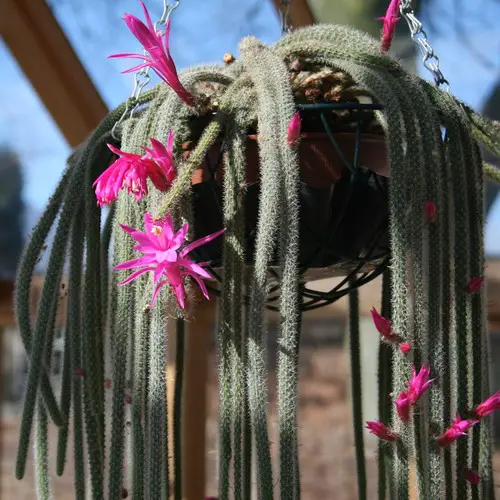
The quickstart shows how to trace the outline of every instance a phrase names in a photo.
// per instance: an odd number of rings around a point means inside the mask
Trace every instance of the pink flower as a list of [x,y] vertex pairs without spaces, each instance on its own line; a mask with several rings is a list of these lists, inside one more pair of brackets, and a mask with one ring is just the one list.
[[[151,67],[161,79],[165,81],[177,94],[184,102],[190,106],[194,105],[194,97],[184,87],[181,83],[178,77],[176,67],[170,53],[169,43],[170,27],[170,19],[167,23],[164,35],[155,29],[148,11],[144,3],[140,0],[141,5],[143,9],[147,25],[135,16],[126,13],[123,19],[132,33],[142,45],[149,56],[133,53],[122,53],[109,56],[111,58],[131,58],[142,59],[144,62],[123,72],[125,73],[134,72],[146,67]],[[163,36],[165,36],[165,46],[163,46]]]
[[480,483],[481,479],[478,473],[477,472],[470,469],[467,469],[465,473],[465,478],[466,476],[467,481],[473,485],[477,485]]
[[170,285],[173,289],[180,307],[185,309],[185,300],[184,277],[191,276],[197,283],[205,297],[209,299],[208,293],[204,283],[201,278],[209,279],[213,277],[203,268],[204,264],[197,264],[187,258],[187,254],[196,248],[211,241],[222,234],[224,230],[219,231],[191,243],[181,249],[189,228],[189,224],[184,224],[179,231],[175,233],[172,218],[168,215],[162,219],[154,221],[150,213],[146,212],[144,217],[145,233],[121,224],[122,229],[129,233],[137,242],[134,248],[143,254],[142,256],[119,264],[113,269],[120,270],[138,268],[131,275],[118,285],[123,286],[133,281],[146,272],[153,272],[155,286],[150,307],[153,307],[159,292],[163,286]]
[[412,345],[409,343],[401,343],[399,346],[400,351],[404,354],[406,354],[410,352],[412,348]]
[[151,168],[149,172],[149,177],[157,189],[163,192],[169,189],[177,174],[173,156],[173,143],[175,135],[173,131],[169,131],[166,146],[158,140],[154,138],[150,138],[152,148],[142,147],[148,154],[145,156],[152,159],[157,168]]
[[476,407],[475,412],[475,416],[478,418],[483,418],[491,414],[495,411],[500,409],[500,391],[498,391],[483,402]]
[[390,320],[379,314],[377,310],[373,307],[371,311],[372,320],[375,326],[378,331],[387,341],[392,342],[399,342],[399,336],[393,333],[391,329],[391,324]]
[[107,145],[111,151],[120,157],[98,177],[94,183],[98,204],[102,206],[113,202],[122,188],[126,188],[128,192],[134,194],[138,202],[148,193],[147,178],[151,179],[156,188],[163,192],[169,188],[176,176],[176,170],[173,158],[173,143],[174,133],[170,131],[166,148],[158,139],[150,138],[154,149],[144,148],[147,153],[143,156],[136,154],[124,152],[110,144]]
[[399,21],[399,17],[398,17],[400,5],[401,0],[391,0],[387,10],[385,16],[377,19],[384,21],[383,27],[381,44],[381,48],[382,52],[387,52],[391,45],[396,27],[397,22]]
[[411,405],[415,404],[429,387],[433,381],[433,379],[429,380],[430,371],[430,367],[423,365],[420,370],[418,374],[416,374],[416,369],[417,368],[413,367],[413,373],[412,378],[409,384],[409,388],[407,392],[408,401]]
[[373,434],[383,440],[391,441],[395,441],[397,439],[397,435],[388,428],[381,422],[377,421],[367,421],[366,424],[366,428]]
[[409,422],[410,414],[410,404],[407,393],[402,391],[398,398],[395,402],[398,414],[402,422],[407,423]]
[[104,382],[104,388],[107,389],[111,389],[112,385],[112,383],[111,379],[105,379]]
[[85,376],[85,369],[82,367],[76,367],[74,371],[74,375],[79,378],[84,378]]
[[452,425],[442,434],[436,438],[437,442],[440,447],[444,447],[449,445],[461,437],[466,435],[467,431],[476,424],[478,423],[478,420],[473,421],[469,420],[462,420],[459,414],[457,413],[455,420],[452,420]]
[[288,127],[287,134],[287,138],[288,144],[292,147],[296,147],[300,139],[301,125],[301,120],[299,112],[296,112],[291,119]]
[[429,223],[433,223],[436,221],[437,217],[437,211],[435,203],[431,200],[427,200],[429,201],[426,201],[424,206],[427,219]]
[[465,287],[466,292],[471,294],[479,291],[483,285],[484,283],[484,277],[480,276],[475,276],[477,277],[472,277]]
[[147,194],[147,170],[146,163],[140,155],[124,152],[116,148],[112,145],[108,144],[109,149],[114,153],[120,157],[98,177],[94,183],[98,204],[102,206],[110,203],[116,199],[120,190],[125,187],[136,196],[136,199],[140,200],[144,194]]

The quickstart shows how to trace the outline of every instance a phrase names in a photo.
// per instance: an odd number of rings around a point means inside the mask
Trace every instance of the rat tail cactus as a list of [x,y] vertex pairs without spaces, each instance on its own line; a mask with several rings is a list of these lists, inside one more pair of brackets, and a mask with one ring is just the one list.
[[[49,420],[59,428],[56,473],[64,473],[70,434],[76,499],[116,500],[129,493],[135,499],[182,499],[180,424],[183,349],[177,349],[178,384],[174,396],[174,441],[169,443],[166,374],[170,318],[175,318],[180,337],[197,289],[208,298],[207,286],[216,273],[196,252],[218,245],[222,252],[217,327],[219,405],[219,499],[251,499],[251,477],[255,465],[258,496],[261,500],[301,498],[297,415],[301,310],[305,289],[300,257],[301,179],[301,138],[308,128],[297,113],[298,103],[353,101],[354,95],[381,106],[370,122],[385,142],[390,176],[388,201],[390,264],[384,275],[382,309],[371,313],[381,337],[379,356],[379,420],[365,424],[379,439],[379,498],[409,498],[411,471],[414,467],[418,499],[493,499],[491,414],[500,404],[489,384],[489,359],[484,306],[483,190],[484,174],[499,180],[499,169],[482,163],[478,143],[500,154],[499,128],[450,95],[409,74],[370,37],[345,26],[321,25],[297,30],[270,47],[249,36],[240,43],[241,59],[227,58],[228,64],[193,68],[177,74],[166,43],[147,15],[146,24],[130,15],[125,20],[149,54],[136,56],[158,73],[165,82],[113,110],[85,143],[76,149],[27,246],[19,270],[15,300],[19,329],[30,363],[15,476],[24,477],[33,423],[36,427],[35,454],[38,499],[51,499],[47,428]],[[205,160],[223,144],[220,208],[220,225],[202,230],[192,203],[200,193],[192,182]],[[273,464],[269,436],[267,298],[278,290],[279,327],[277,377],[279,461]],[[350,292],[350,324],[354,422],[357,450],[359,498],[367,498],[363,445],[357,291]],[[68,281],[64,368],[61,393],[56,395],[50,376],[50,361],[60,289]],[[259,188],[254,247],[247,245],[249,133],[258,133]],[[55,234],[40,301],[34,318],[30,310],[31,279],[48,235],[55,225]]]

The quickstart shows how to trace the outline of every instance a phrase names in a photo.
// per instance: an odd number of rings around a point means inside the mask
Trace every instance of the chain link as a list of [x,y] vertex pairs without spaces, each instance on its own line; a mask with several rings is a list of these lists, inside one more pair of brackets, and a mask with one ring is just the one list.
[[419,49],[422,55],[422,61],[425,67],[432,75],[435,83],[437,87],[442,87],[445,91],[450,92],[450,85],[448,81],[444,76],[440,69],[439,60],[433,49],[428,42],[427,35],[422,24],[415,15],[414,11],[411,4],[411,0],[402,0],[400,7],[400,12],[409,26],[411,37]]
[[279,0],[282,7],[280,10],[281,30],[281,35],[285,35],[290,32],[292,27],[290,21],[290,8],[291,0]]
[[[127,100],[125,110],[123,114],[113,127],[111,134],[114,139],[117,139],[116,135],[116,131],[118,127],[128,115],[132,116],[138,106],[137,100],[151,80],[150,71],[150,67],[148,66],[136,72],[134,76],[134,84],[132,92],[130,96]],[[166,26],[173,12],[180,5],[180,0],[175,0],[171,2],[168,0],[163,0],[163,10],[160,19],[154,23],[154,29],[157,31]],[[142,54],[147,55],[147,51],[144,49]]]

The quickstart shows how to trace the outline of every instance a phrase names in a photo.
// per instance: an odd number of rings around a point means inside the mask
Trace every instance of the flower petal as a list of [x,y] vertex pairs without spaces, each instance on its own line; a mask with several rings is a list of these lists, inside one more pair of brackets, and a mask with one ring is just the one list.
[[181,258],[196,248],[213,240],[225,232],[225,228],[221,230],[216,232],[199,239],[191,243],[185,247],[183,249],[180,253]]
[[154,267],[145,267],[147,268],[140,269],[131,274],[131,275],[121,282],[117,284],[119,285],[117,286],[123,286],[135,280],[140,276],[145,273],[146,273],[155,269]]

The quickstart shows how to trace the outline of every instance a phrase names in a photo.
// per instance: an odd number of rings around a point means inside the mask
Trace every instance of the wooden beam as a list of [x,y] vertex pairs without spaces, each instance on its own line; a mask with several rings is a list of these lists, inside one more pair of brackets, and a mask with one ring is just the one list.
[[[290,2],[290,21],[293,27],[298,28],[308,26],[314,24],[314,18],[311,10],[306,0],[294,0]],[[279,12],[284,10],[280,0],[274,0],[275,7]]]
[[0,7],[0,33],[10,50],[70,145],[75,146],[82,142],[107,114],[107,108],[86,72],[48,6],[44,0],[2,0]]

